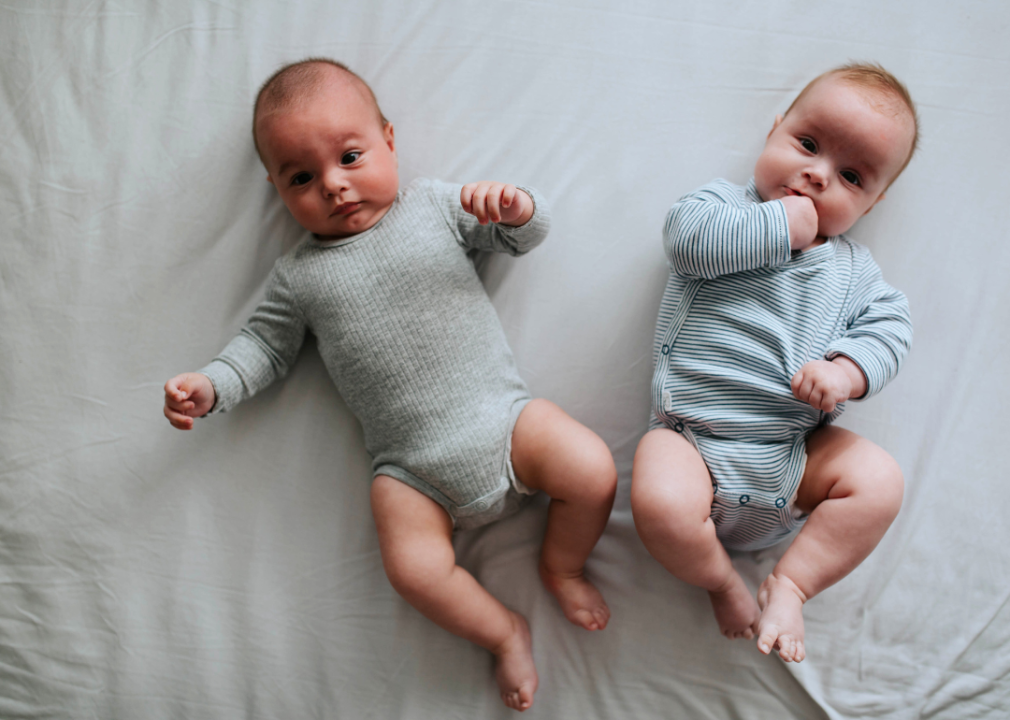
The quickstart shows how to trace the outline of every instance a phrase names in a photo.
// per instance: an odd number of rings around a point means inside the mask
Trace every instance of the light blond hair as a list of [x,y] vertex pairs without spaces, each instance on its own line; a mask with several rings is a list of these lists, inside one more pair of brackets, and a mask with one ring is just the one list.
[[385,127],[388,122],[379,107],[373,91],[367,83],[344,64],[329,58],[319,57],[311,57],[282,67],[267,79],[261,87],[255,100],[252,130],[254,142],[257,152],[262,159],[262,152],[259,146],[256,129],[258,120],[261,115],[286,109],[297,103],[301,99],[319,90],[334,71],[342,74],[350,80],[373,106],[381,126]]
[[886,97],[891,101],[895,101],[907,111],[913,126],[913,134],[911,146],[904,162],[898,171],[888,184],[888,188],[908,165],[919,144],[919,119],[915,105],[907,88],[897,78],[878,63],[860,62],[850,62],[821,74],[809,82],[792,102],[785,114],[787,115],[818,82],[828,77],[837,77],[843,81],[857,87],[862,88]]

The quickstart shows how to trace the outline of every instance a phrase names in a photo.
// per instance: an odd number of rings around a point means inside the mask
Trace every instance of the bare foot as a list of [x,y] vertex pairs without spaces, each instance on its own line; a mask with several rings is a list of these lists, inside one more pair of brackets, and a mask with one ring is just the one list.
[[787,577],[773,574],[767,577],[760,587],[758,593],[758,603],[762,611],[758,625],[758,650],[767,655],[773,650],[777,650],[781,659],[787,662],[800,662],[805,658],[804,635],[804,625],[801,608],[806,600],[804,593]]
[[514,632],[494,653],[496,660],[496,668],[495,673],[502,700],[510,708],[521,712],[531,707],[533,703],[533,698],[538,686],[538,677],[533,660],[531,649],[531,638],[528,625],[524,618],[516,613],[512,612]]
[[709,592],[709,596],[721,633],[729,639],[751,639],[754,635],[760,613],[758,605],[740,576],[734,572],[723,589]]
[[603,630],[610,620],[610,610],[597,588],[587,580],[581,571],[577,576],[565,577],[551,573],[541,563],[540,575],[545,587],[556,597],[566,618],[571,622],[588,630]]

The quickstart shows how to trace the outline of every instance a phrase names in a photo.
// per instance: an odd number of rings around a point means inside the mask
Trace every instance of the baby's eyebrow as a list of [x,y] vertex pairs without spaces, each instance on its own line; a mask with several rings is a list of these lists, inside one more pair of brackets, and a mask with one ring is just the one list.
[[280,167],[277,172],[278,176],[284,176],[285,170],[289,168],[295,164],[294,162],[290,161],[285,161]]
[[[351,131],[336,135],[327,140],[332,145],[346,145],[355,143],[359,141],[359,132]],[[292,160],[288,160],[281,164],[277,172],[278,177],[283,176],[286,170],[298,165],[300,161]]]

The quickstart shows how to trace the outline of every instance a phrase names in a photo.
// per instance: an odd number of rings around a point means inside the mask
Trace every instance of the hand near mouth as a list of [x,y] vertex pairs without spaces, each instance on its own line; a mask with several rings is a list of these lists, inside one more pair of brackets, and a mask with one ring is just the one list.
[[802,250],[814,243],[817,238],[818,216],[813,201],[808,197],[794,190],[787,188],[790,193],[781,199],[786,212],[789,230],[790,244],[792,250]]

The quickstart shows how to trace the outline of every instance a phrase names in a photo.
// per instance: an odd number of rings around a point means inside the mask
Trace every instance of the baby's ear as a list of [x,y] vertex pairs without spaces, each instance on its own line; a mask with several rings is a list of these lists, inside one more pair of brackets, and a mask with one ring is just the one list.
[[783,120],[784,116],[778,113],[775,118],[773,125],[766,138],[770,138],[771,134],[776,130]]
[[387,121],[383,128],[383,132],[384,140],[388,146],[391,152],[396,153],[395,147],[394,130],[392,122]]

